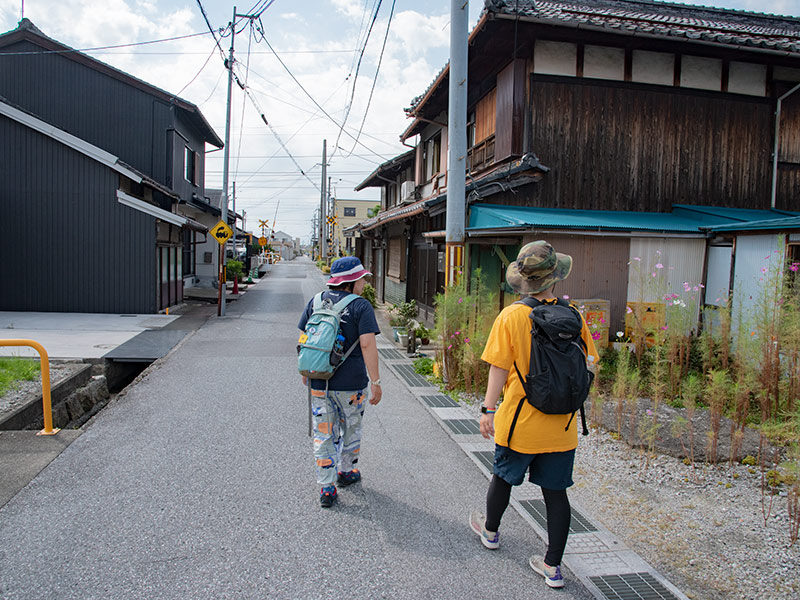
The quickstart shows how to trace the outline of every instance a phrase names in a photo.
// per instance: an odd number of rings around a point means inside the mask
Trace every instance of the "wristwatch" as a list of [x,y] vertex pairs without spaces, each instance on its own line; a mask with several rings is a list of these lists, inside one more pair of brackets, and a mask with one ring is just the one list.
[[489,409],[489,408],[482,404],[480,408],[481,413],[486,414],[493,414],[496,412],[496,408]]
[[381,384],[381,378],[379,378],[373,381],[370,381],[371,384],[374,385],[380,386]]

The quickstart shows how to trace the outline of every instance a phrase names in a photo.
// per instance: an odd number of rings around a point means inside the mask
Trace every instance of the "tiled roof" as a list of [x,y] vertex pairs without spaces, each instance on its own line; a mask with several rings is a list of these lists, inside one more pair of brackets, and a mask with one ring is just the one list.
[[589,26],[620,33],[641,33],[672,38],[684,38],[690,41],[700,41],[781,51],[800,54],[800,18],[709,7],[685,5],[647,0],[487,0],[486,11],[500,15],[523,16],[538,20],[576,26]]

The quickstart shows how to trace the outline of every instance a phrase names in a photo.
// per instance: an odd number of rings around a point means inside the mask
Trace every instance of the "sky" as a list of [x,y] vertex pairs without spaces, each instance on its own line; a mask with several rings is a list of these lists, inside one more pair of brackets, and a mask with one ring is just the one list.
[[[327,171],[335,198],[379,200],[377,187],[356,193],[353,189],[381,163],[407,150],[398,137],[409,123],[403,110],[414,97],[424,92],[449,59],[449,0],[300,0],[241,0],[236,12],[243,14],[266,7],[255,27],[240,19],[235,36],[235,72],[250,94],[235,86],[231,105],[230,182],[236,182],[236,212],[246,211],[246,230],[257,232],[258,220],[268,220],[271,226],[306,241],[311,237],[313,212],[319,207],[323,140],[327,140]],[[224,140],[227,78],[222,56],[195,0],[0,0],[0,33],[16,28],[22,13],[48,36],[196,104],[219,136]],[[778,14],[800,16],[800,0],[708,0],[705,5]],[[200,0],[214,31],[226,28],[233,15],[233,3],[220,0]],[[206,188],[222,187],[223,151],[207,153]],[[484,1],[470,0],[470,30],[477,21]],[[218,42],[227,56],[231,39],[227,32]],[[183,39],[147,44],[140,43],[179,37]]]

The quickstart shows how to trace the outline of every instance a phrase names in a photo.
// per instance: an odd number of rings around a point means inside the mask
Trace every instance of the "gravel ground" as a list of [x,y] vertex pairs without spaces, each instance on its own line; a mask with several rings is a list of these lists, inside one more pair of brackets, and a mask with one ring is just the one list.
[[[761,472],[744,465],[686,465],[681,459],[659,454],[647,461],[644,452],[632,449],[603,430],[593,428],[589,436],[580,440],[575,467],[575,484],[569,495],[592,518],[598,521],[691,598],[702,600],[790,600],[800,598],[800,541],[791,546],[786,491],[774,496],[766,496],[762,511]],[[478,418],[479,400],[465,405]]]
[[[41,379],[38,375],[35,380],[18,382],[15,388],[8,390],[5,394],[0,396],[0,419],[22,406],[35,397],[40,397],[42,388]],[[83,367],[84,363],[50,363],[50,374],[51,388]]]

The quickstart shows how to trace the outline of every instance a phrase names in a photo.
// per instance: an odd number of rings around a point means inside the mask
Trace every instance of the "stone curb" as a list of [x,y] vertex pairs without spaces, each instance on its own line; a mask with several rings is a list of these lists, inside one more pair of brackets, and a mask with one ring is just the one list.
[[[39,422],[43,419],[42,410],[43,398],[41,392],[38,395],[0,420],[0,430],[10,431],[15,430],[22,430],[34,423]],[[57,411],[57,407],[64,403],[72,393],[90,381],[93,365],[87,363],[79,370],[51,387],[51,404],[54,416]]]

